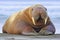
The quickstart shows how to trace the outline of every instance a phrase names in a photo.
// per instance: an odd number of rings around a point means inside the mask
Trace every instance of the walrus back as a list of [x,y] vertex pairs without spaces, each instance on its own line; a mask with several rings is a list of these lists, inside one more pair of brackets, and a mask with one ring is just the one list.
[[2,32],[5,33],[6,33],[6,31],[11,23],[14,21],[18,13],[14,13],[16,14],[11,15],[6,21],[3,27]]

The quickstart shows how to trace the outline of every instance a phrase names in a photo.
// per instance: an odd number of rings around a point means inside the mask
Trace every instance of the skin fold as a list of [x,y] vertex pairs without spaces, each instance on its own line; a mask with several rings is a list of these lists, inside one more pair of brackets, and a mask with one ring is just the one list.
[[47,10],[44,6],[40,4],[36,4],[36,5],[31,6],[25,9],[14,14],[9,17],[5,23],[2,29],[3,33],[16,34],[29,35],[34,35],[43,34],[44,35],[55,34],[55,28],[48,15],[47,14]]

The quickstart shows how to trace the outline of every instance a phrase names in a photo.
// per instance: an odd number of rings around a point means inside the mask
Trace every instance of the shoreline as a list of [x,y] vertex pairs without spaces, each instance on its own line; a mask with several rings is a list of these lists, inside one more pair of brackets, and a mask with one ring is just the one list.
[[32,36],[33,35],[29,36],[23,35],[19,35],[15,34],[17,35],[13,34],[0,33],[0,39],[3,40],[31,40],[29,39],[34,40],[41,40],[39,39],[44,40],[60,40],[60,34],[48,35],[46,35],[42,36],[44,35]]

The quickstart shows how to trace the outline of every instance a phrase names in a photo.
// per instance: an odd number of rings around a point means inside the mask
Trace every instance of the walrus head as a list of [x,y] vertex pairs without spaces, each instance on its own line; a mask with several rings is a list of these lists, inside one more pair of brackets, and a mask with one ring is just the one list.
[[35,23],[39,22],[40,20],[44,20],[44,24],[48,23],[47,22],[47,17],[48,19],[47,12],[46,13],[47,9],[42,5],[37,4],[39,5],[34,5],[32,8],[32,14],[31,14],[33,18],[32,20],[34,20],[36,22],[33,24],[37,25]]
[[42,25],[45,25],[47,22],[48,17],[47,14],[46,10],[47,12],[47,10],[43,5],[40,4],[34,5],[30,7],[25,10],[25,13],[30,14],[28,15],[32,21],[33,25],[40,25],[38,26]]
[[30,11],[30,16],[31,14],[32,21],[34,25],[41,25],[41,23],[39,23],[39,21],[43,23],[44,24],[48,23],[47,22],[48,16],[46,11],[48,10],[42,5],[40,4],[36,4],[38,5],[34,5],[31,10],[33,11]]

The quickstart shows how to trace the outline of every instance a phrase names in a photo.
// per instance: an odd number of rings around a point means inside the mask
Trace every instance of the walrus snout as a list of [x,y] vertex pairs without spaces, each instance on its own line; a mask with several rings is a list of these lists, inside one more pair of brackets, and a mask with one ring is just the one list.
[[38,23],[39,20],[43,20],[41,16],[42,15],[40,15],[37,20]]

